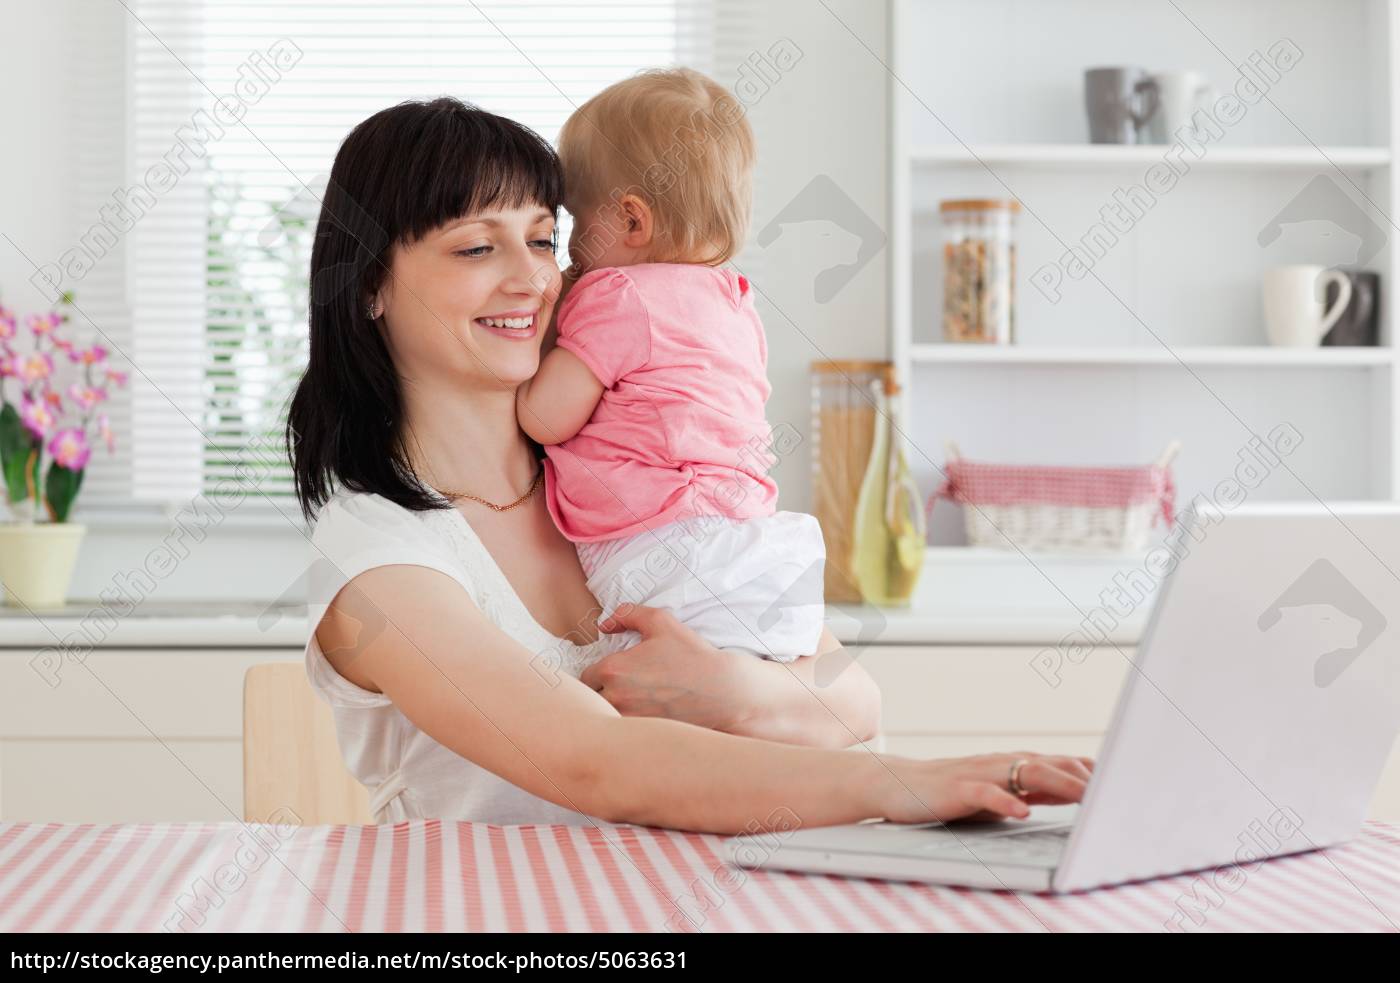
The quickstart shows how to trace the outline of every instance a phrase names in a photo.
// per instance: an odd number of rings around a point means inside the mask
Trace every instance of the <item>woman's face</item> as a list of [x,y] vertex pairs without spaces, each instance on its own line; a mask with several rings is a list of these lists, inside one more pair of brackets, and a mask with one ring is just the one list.
[[383,307],[387,342],[399,376],[409,385],[435,379],[476,388],[514,389],[537,372],[542,335],[558,296],[561,276],[553,252],[554,216],[539,204],[487,211],[447,223],[411,245],[394,247],[388,273],[377,299]]

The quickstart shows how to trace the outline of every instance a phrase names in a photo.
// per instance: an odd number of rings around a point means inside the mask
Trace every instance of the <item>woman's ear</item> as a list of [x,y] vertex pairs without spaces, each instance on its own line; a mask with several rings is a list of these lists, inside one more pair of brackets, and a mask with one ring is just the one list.
[[386,307],[387,299],[386,295],[391,287],[392,279],[386,277],[380,288],[374,292],[365,296],[362,306],[362,310],[367,318],[378,321],[382,318]]
[[627,194],[620,199],[619,204],[625,224],[621,242],[630,249],[643,249],[652,245],[654,234],[654,217],[651,207],[636,194]]

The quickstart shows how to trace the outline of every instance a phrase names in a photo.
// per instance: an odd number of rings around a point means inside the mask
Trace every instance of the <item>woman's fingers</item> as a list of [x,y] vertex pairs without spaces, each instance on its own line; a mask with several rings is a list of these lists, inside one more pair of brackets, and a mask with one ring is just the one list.
[[1090,767],[1085,765],[1083,759],[1076,757],[1068,757],[1056,756],[1046,757],[1042,756],[1041,760],[1048,761],[1055,767],[1086,782],[1092,777],[1092,771]]
[[986,811],[1002,816],[1008,816],[1016,818],[1026,818],[1029,814],[1029,806],[1025,801],[999,786],[989,783],[975,783],[970,791],[970,804]]
[[645,638],[650,637],[675,620],[674,616],[666,610],[628,603],[623,603],[616,608],[610,617],[599,623],[599,630],[608,633],[617,633],[629,630],[637,631]]
[[1086,757],[1078,756],[1044,755],[1029,751],[1014,751],[1005,756],[1012,762],[1020,760],[1030,761],[1035,760],[1049,762],[1056,767],[1087,782],[1092,776],[1094,765],[1094,759]]
[[1011,772],[1019,762],[1020,766],[1016,776],[1019,786],[1027,792],[1022,800],[1034,804],[1062,804],[1080,801],[1092,775],[1090,768],[1079,757],[1039,755],[1033,752],[1024,751],[987,756],[981,759],[978,777],[1010,792]]
[[607,669],[607,664],[614,655],[609,655],[587,666],[580,674],[580,680],[592,689],[601,693],[604,688],[604,676]]
[[1080,773],[1082,766],[1076,761],[1072,762],[1073,769],[1050,758],[1031,758],[1021,767],[1018,777],[1019,785],[1028,791],[1029,797],[1039,800],[1049,799],[1061,802],[1078,802],[1082,797],[1090,776]]

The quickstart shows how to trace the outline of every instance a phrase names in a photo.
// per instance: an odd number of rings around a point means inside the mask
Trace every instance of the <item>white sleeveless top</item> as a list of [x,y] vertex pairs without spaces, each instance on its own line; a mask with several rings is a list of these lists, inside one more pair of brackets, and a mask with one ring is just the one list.
[[588,646],[578,646],[552,635],[534,620],[466,519],[455,509],[413,512],[377,495],[342,492],[333,497],[319,514],[312,537],[312,559],[308,581],[309,638],[304,656],[311,687],[332,706],[338,741],[350,772],[371,791],[370,809],[377,824],[431,818],[501,824],[590,824],[601,822],[533,795],[439,744],[400,713],[387,696],[362,689],[340,676],[321,652],[315,632],[331,601],[346,583],[367,570],[384,565],[415,565],[437,570],[455,580],[486,616],[522,646],[522,659],[546,653],[545,666],[575,676],[617,644],[615,637],[605,636]]

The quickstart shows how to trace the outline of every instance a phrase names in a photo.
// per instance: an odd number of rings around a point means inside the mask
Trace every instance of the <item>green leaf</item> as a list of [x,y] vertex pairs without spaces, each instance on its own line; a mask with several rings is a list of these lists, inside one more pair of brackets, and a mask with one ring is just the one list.
[[80,489],[84,471],[71,470],[55,463],[50,466],[45,483],[45,495],[51,519],[56,522],[65,522]]
[[7,498],[12,503],[21,501],[28,497],[27,471],[37,482],[38,456],[31,453],[37,444],[30,432],[25,428],[18,412],[13,405],[6,402],[0,410],[0,468],[3,472]]

